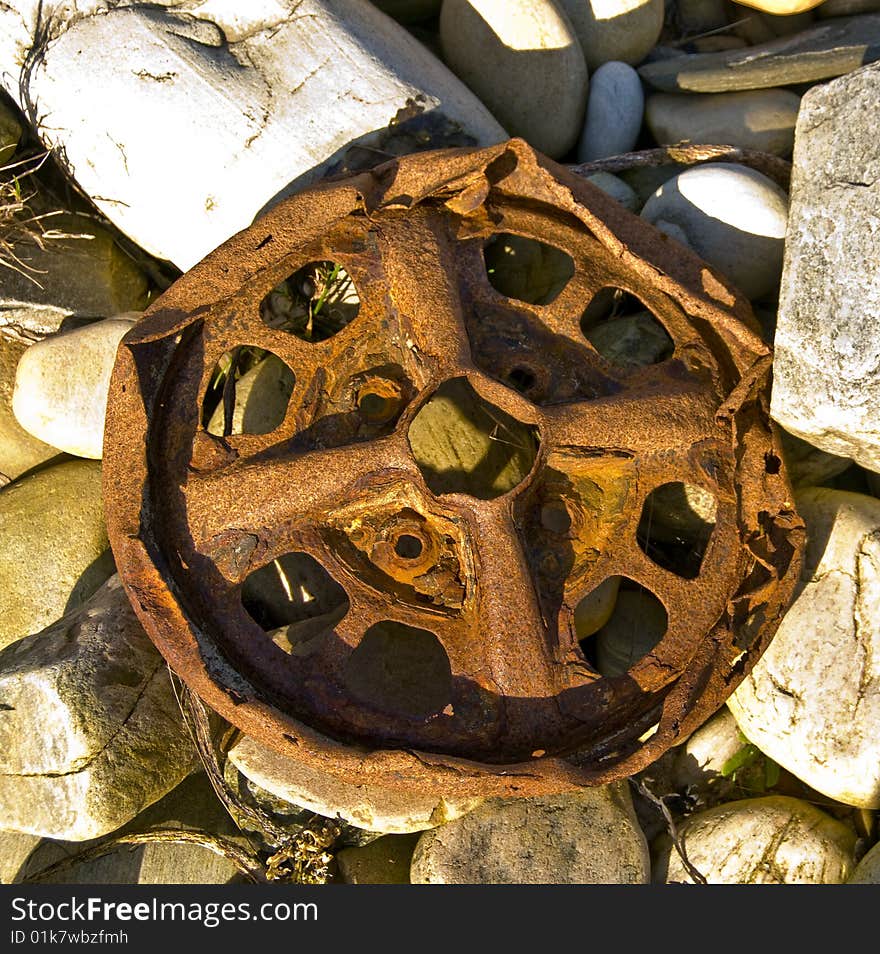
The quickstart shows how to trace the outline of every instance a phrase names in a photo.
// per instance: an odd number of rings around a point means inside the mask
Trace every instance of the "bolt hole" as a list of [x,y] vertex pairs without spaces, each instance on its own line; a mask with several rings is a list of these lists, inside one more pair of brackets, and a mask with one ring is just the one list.
[[542,527],[552,533],[562,535],[569,531],[572,523],[571,516],[564,502],[560,500],[546,503],[541,507],[540,518]]
[[418,558],[424,549],[422,541],[416,536],[409,534],[402,534],[396,541],[394,548],[396,554],[403,559],[410,560]]
[[512,387],[520,393],[526,394],[533,389],[536,383],[536,377],[534,373],[527,368],[517,367],[511,370],[508,375],[508,380]]
[[779,473],[781,468],[781,460],[779,456],[771,452],[765,453],[765,469],[768,474],[775,475]]
[[264,298],[260,306],[260,317],[269,327],[291,333],[303,340],[314,343],[329,339],[343,329],[357,316],[360,306],[360,298],[351,276],[340,263],[323,260],[304,265],[281,282]]
[[393,397],[370,391],[364,391],[358,395],[358,409],[366,420],[375,422],[388,420],[395,414],[399,406],[399,400]]

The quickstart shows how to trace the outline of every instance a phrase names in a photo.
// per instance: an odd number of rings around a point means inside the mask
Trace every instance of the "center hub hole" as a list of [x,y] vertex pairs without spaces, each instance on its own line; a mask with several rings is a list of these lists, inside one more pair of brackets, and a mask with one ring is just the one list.
[[408,434],[411,450],[430,490],[435,494],[464,493],[482,499],[493,499],[510,491],[523,481],[532,469],[539,447],[537,429],[524,424],[479,396],[467,380],[458,378],[443,383],[413,419]]
[[417,537],[411,534],[402,534],[397,540],[394,547],[395,553],[403,559],[410,560],[418,558],[424,549],[422,541]]

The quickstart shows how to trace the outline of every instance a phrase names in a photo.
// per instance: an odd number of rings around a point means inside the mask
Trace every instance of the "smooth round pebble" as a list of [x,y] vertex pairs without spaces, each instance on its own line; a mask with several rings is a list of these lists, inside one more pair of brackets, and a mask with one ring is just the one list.
[[[729,802],[690,816],[679,829],[689,862],[700,872],[709,884],[840,884],[845,882],[854,868],[855,833],[846,826],[804,800],[786,796],[769,796]],[[667,836],[661,836],[653,845],[652,880],[656,883],[694,883]]]
[[618,593],[615,609],[610,619],[596,634],[596,648],[597,668],[604,676],[617,676],[626,672],[647,653],[651,651],[662,638],[667,628],[668,618],[663,605],[649,594],[632,590],[623,590]]
[[787,156],[792,151],[800,98],[790,90],[768,89],[711,94],[673,94],[657,93],[648,98],[645,109],[645,120],[658,145],[674,145],[685,141],[697,144],[724,144]]
[[640,213],[644,219],[678,240],[684,235],[689,246],[708,263],[718,269],[750,299],[758,299],[774,290],[781,276],[788,208],[786,193],[769,178],[751,168],[735,163],[707,163],[687,170],[660,186],[648,200]]
[[756,9],[765,13],[777,16],[789,16],[809,11],[823,3],[823,0],[734,0],[739,5]]
[[745,736],[761,750],[810,787],[844,804],[870,809],[880,808],[880,639],[880,501],[868,495],[825,488],[805,488],[795,492],[795,505],[807,528],[807,541],[798,594],[761,659],[726,702]]
[[856,867],[852,875],[847,882],[847,884],[869,884],[880,885],[880,843],[877,843],[865,854]]
[[633,149],[640,133],[644,110],[644,95],[640,78],[635,69],[623,62],[611,61],[602,65],[591,75],[585,123],[578,146],[577,157],[579,162],[587,162],[627,152]]
[[620,61],[633,65],[641,62],[659,39],[664,19],[664,0],[558,0],[558,4],[570,20],[579,39],[588,68],[592,71],[608,61]]
[[603,172],[597,172],[587,177],[587,181],[591,183],[613,198],[630,211],[637,212],[639,208],[639,200],[634,190],[624,181],[611,173]]
[[646,839],[638,824],[625,782],[552,796],[491,800],[462,818],[421,836],[413,857],[410,878],[413,884],[643,884],[649,881],[649,865]]
[[135,317],[121,316],[96,322],[44,339],[28,348],[18,363],[12,402],[13,412],[22,427],[40,440],[74,456],[95,459],[102,458],[105,416],[111,375],[119,342],[135,323]]
[[582,126],[588,87],[587,67],[577,39],[570,24],[551,0],[445,0],[440,14],[439,29],[444,59],[453,72],[470,87],[511,135],[522,137],[540,151],[554,158],[564,155],[576,142]]

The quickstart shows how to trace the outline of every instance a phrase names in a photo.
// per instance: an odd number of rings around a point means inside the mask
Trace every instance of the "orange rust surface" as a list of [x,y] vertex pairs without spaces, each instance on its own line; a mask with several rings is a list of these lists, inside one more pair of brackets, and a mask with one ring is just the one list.
[[[216,250],[168,289],[124,339],[111,382],[104,455],[105,506],[113,552],[132,605],[169,664],[209,705],[242,730],[295,759],[353,781],[454,796],[539,794],[602,783],[633,774],[681,740],[720,706],[764,651],[791,599],[801,559],[803,533],[767,410],[770,360],[747,302],[721,275],[599,191],[517,139],[485,150],[457,149],[408,156],[290,197]],[[487,501],[465,493],[432,494],[406,438],[412,419],[445,381],[464,378],[484,401],[535,430],[540,448],[528,477],[508,492]],[[370,626],[387,620],[434,633],[450,659],[453,699],[442,711],[419,719],[353,698],[343,677],[347,661]],[[241,586],[249,573],[292,551],[312,555],[347,592],[350,610],[303,654],[285,653],[242,607]],[[669,629],[656,647],[622,676],[602,677],[579,649],[572,612],[580,599],[611,575],[625,576],[655,593],[668,612]],[[268,349],[288,364],[297,379],[284,421],[269,435],[212,436],[202,427],[201,404],[217,359],[239,344]],[[706,489],[717,499],[716,524],[698,576],[686,580],[652,562],[637,544],[636,529],[646,495],[671,480]],[[308,342],[261,322],[260,303],[276,285],[307,262],[341,262],[359,289],[360,311],[350,325],[324,342]],[[640,297],[670,335],[675,352],[659,364],[624,373],[606,362],[582,335],[578,320],[595,293],[610,285]],[[551,305],[532,305],[502,297],[488,282],[482,248],[500,232],[544,241],[572,255],[575,274]],[[391,402],[392,416],[360,413],[358,396],[365,387]],[[398,557],[394,546],[403,534],[419,539],[419,556]],[[511,371],[526,367],[531,378],[524,394],[511,385]],[[571,526],[541,520],[541,513],[564,506]],[[519,330],[516,350],[504,342],[508,327]]]

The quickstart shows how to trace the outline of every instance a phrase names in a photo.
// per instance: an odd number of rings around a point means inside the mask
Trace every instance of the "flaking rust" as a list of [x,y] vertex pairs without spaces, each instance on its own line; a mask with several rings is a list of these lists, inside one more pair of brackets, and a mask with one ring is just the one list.
[[[354,176],[328,181],[284,201],[211,254],[164,293],[123,340],[111,382],[105,441],[104,494],[111,543],[125,587],[146,629],[171,666],[199,696],[238,728],[296,760],[357,783],[453,796],[541,794],[607,782],[638,772],[717,710],[764,651],[794,593],[804,537],[767,407],[770,359],[746,300],[706,264],[561,166],[513,140],[489,149],[453,149],[407,156]],[[409,431],[417,415],[450,382],[471,389],[487,412],[534,435],[533,461],[518,483],[481,496],[434,482],[414,458]],[[579,645],[573,614],[580,600],[615,575],[654,593],[666,609],[669,627],[660,642],[624,674],[603,677]],[[271,350],[296,376],[286,416],[271,433],[216,436],[204,427],[202,404],[218,359],[240,345]],[[347,594],[347,613],[312,628],[302,643],[273,640],[242,606],[242,585],[248,575],[288,553],[309,554]],[[342,263],[361,299],[357,318],[326,340],[307,341],[261,320],[260,304],[281,281],[315,260]],[[654,562],[637,540],[644,501],[655,488],[678,481],[715,497],[714,528],[697,574],[683,575]],[[666,359],[638,369],[614,367],[589,344],[579,322],[587,304],[606,286],[635,295],[663,325],[674,347]],[[504,297],[489,283],[483,248],[499,233],[535,239],[571,255],[574,273],[553,302],[541,305]],[[378,627],[412,634],[412,647],[431,644],[438,666],[407,669],[409,643],[375,669],[353,666],[366,635]],[[394,684],[440,672],[444,685],[415,686],[424,711],[401,706]],[[369,694],[370,678],[388,691]]]

